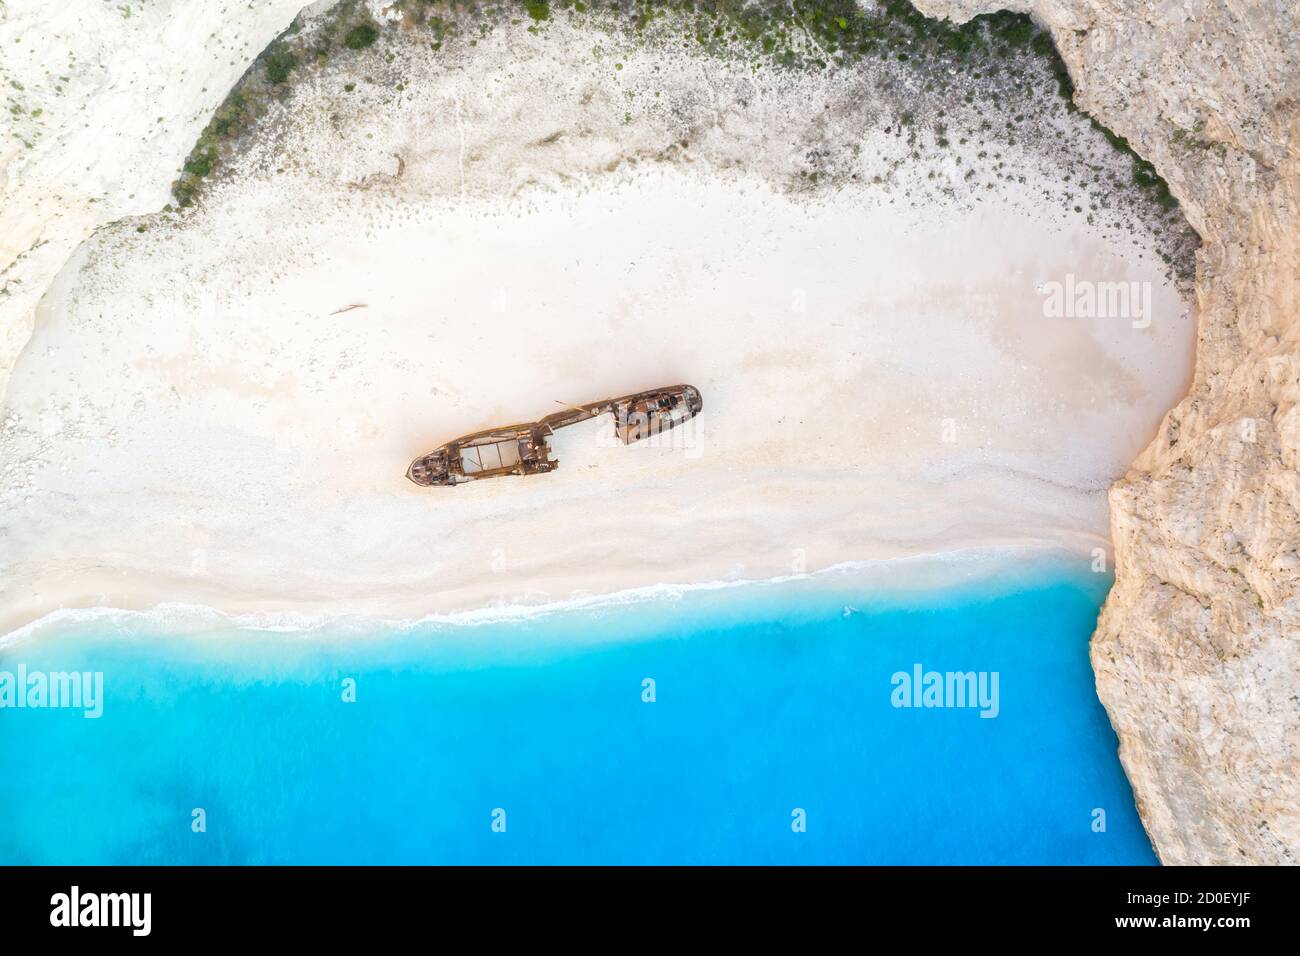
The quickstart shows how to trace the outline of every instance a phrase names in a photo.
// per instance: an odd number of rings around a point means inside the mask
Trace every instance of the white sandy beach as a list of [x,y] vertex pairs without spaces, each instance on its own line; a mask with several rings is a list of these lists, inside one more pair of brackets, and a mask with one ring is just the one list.
[[[345,96],[335,75],[297,89],[278,126],[195,211],[120,222],[82,247],[41,303],[35,334],[15,365],[0,423],[0,634],[60,608],[199,604],[225,610],[413,617],[492,604],[539,603],[651,585],[773,577],[854,561],[999,545],[1105,546],[1108,535],[1105,490],[1147,442],[1190,378],[1194,325],[1146,230],[1072,195],[1058,162],[1028,144],[997,148],[1017,179],[999,178],[977,137],[920,163],[895,133],[850,108],[863,91],[823,79],[733,76],[715,62],[621,50],[617,75],[603,58],[507,29],[461,60],[398,62],[425,80],[397,98],[376,85]],[[617,446],[608,421],[584,424],[556,436],[557,474],[421,489],[403,478],[409,459],[467,431],[544,416],[559,407],[680,381],[703,391],[704,412],[662,446]],[[1152,319],[1045,317],[1042,285],[1067,280],[1150,283]],[[812,123],[837,152],[837,187],[805,194],[787,188]],[[978,168],[992,188],[944,194]]]

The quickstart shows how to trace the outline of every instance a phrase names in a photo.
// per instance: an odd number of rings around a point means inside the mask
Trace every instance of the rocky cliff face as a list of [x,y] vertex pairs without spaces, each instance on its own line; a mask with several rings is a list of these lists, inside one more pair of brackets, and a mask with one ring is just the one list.
[[14,361],[30,337],[38,301],[79,244],[101,225],[126,216],[156,211],[170,200],[170,182],[214,110],[249,64],[292,19],[303,0],[155,0],[108,4],[97,0],[74,0],[53,4],[32,0],[0,2],[0,88],[5,110],[0,143],[0,401],[4,395]]
[[1300,483],[1300,75],[1300,9],[1288,1],[1043,0],[1011,3],[974,0],[915,0],[924,13],[961,20],[1005,7],[1031,13],[1049,27],[1076,84],[1076,103],[1129,141],[1164,176],[1205,243],[1198,255],[1196,294],[1200,330],[1195,381],[1189,395],[1168,414],[1157,437],[1110,494],[1117,578],[1091,646],[1098,689],[1121,741],[1121,756],[1154,846],[1165,863],[1296,863],[1300,849]]

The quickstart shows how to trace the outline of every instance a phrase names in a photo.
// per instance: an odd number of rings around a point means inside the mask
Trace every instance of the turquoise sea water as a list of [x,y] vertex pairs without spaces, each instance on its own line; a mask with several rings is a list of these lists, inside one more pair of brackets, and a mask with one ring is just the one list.
[[[935,592],[879,593],[849,576],[691,592],[681,596],[479,625],[430,624],[390,634],[170,633],[136,615],[60,627],[0,650],[0,671],[103,671],[104,715],[87,720],[76,710],[0,709],[0,863],[1154,863],[1088,666],[1087,643],[1109,581],[1074,564],[1053,561]],[[892,676],[919,664],[926,670],[998,673],[998,716],[988,720],[973,708],[894,708]],[[193,832],[199,807],[207,832]]]

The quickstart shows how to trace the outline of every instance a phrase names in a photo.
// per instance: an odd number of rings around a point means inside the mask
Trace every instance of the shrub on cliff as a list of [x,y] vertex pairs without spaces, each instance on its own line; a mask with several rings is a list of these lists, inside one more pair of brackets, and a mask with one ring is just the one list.
[[269,82],[276,85],[286,82],[297,63],[297,58],[291,51],[283,49],[270,54],[266,63],[266,75]]
[[378,37],[378,31],[375,25],[371,23],[361,23],[351,28],[344,37],[344,45],[350,49],[358,50],[368,47],[373,44]]

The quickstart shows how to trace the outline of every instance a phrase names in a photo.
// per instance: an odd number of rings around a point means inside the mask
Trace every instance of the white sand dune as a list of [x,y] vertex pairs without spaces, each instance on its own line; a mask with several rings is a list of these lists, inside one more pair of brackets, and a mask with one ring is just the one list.
[[[345,97],[340,76],[327,75],[295,92],[278,125],[193,213],[118,224],[83,247],[43,302],[35,335],[13,371],[0,432],[0,632],[63,606],[145,607],[166,600],[238,610],[330,611],[403,616],[669,583],[775,576],[857,560],[1012,542],[1097,547],[1107,540],[1105,489],[1145,444],[1189,380],[1194,330],[1184,301],[1166,277],[1152,234],[1115,212],[1073,211],[1060,166],[1026,145],[997,148],[1018,174],[977,193],[936,188],[978,168],[989,144],[975,135],[940,159],[917,162],[867,99],[871,81],[728,76],[725,63],[628,49],[616,81],[606,58],[573,54],[587,40],[504,31],[460,59],[398,61],[422,82],[396,99],[379,88]],[[705,411],[662,446],[618,447],[601,421],[556,436],[557,474],[424,490],[403,479],[409,459],[468,430],[544,416],[559,406],[679,381],[700,387]],[[1150,283],[1153,319],[1045,317],[1041,286],[1066,278]],[[785,188],[814,116],[836,118],[821,134],[842,151],[836,188],[802,193]],[[615,116],[630,89],[645,103],[653,85],[673,107]]]

